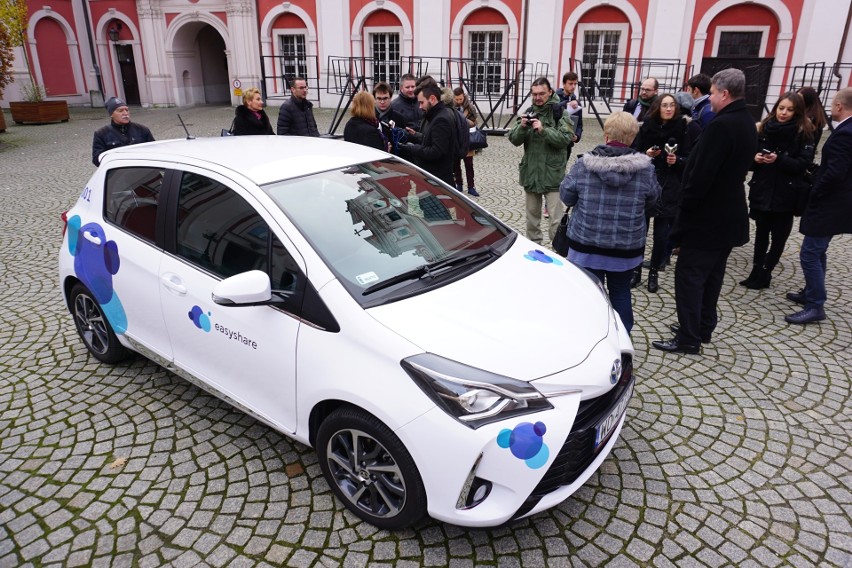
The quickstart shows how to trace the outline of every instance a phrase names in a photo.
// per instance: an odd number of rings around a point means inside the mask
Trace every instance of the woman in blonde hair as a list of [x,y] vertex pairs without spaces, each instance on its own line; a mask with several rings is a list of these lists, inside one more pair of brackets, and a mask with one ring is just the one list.
[[259,89],[252,87],[246,89],[243,95],[243,104],[235,108],[235,117],[232,125],[231,132],[233,136],[244,135],[275,135],[269,119],[263,109],[264,105]]
[[346,124],[344,130],[344,140],[350,142],[375,148],[384,151],[388,151],[388,143],[380,127],[375,111],[375,98],[367,91],[360,91],[354,96],[350,112],[352,116]]

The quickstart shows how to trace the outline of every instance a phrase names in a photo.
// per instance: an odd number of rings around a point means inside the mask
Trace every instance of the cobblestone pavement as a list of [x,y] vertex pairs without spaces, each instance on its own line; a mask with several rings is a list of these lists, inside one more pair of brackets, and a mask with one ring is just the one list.
[[[0,338],[0,567],[23,566],[472,566],[852,566],[852,465],[850,381],[852,307],[848,304],[852,242],[848,236],[836,238],[829,251],[827,322],[800,328],[784,324],[783,315],[795,309],[783,296],[803,283],[796,256],[801,237],[793,234],[770,289],[757,292],[735,285],[749,271],[750,245],[733,252],[720,304],[721,324],[703,356],[674,356],[648,350],[651,340],[668,336],[667,325],[674,320],[673,269],[661,273],[661,292],[634,291],[638,382],[622,436],[610,458],[579,492],[556,508],[514,524],[490,530],[469,530],[434,522],[397,533],[378,530],[346,512],[323,481],[313,450],[295,443],[140,357],[117,367],[103,366],[88,356],[61,301],[55,276],[62,226],[59,215],[75,201],[93,168],[90,163],[91,133],[108,119],[102,110],[73,109],[70,123],[41,126],[11,126],[0,137],[0,279],[3,288]],[[516,228],[523,229],[522,196],[515,176],[521,153],[504,138],[490,138],[491,147],[475,159],[480,202]],[[179,111],[194,135],[214,135],[231,122],[231,108],[192,108]],[[174,109],[133,110],[134,119],[151,127],[157,139],[183,136]],[[580,151],[587,150],[602,136],[590,119]],[[330,111],[319,111],[320,123],[330,123]],[[540,297],[541,310],[559,298]]]

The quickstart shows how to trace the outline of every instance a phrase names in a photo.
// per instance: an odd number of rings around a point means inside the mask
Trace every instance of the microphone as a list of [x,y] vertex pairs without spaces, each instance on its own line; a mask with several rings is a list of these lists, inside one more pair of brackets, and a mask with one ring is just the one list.
[[664,149],[667,154],[675,154],[678,148],[677,140],[673,137],[668,139],[667,143],[665,144]]

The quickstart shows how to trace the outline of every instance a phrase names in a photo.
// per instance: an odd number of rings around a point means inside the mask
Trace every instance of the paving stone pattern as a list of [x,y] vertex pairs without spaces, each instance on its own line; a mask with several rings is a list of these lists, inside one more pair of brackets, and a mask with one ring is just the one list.
[[[0,567],[35,566],[155,567],[160,566],[398,566],[530,566],[852,566],[852,419],[849,372],[852,310],[848,301],[852,244],[848,236],[838,237],[829,248],[827,322],[803,327],[787,326],[782,316],[796,309],[783,295],[803,284],[796,253],[802,236],[792,235],[770,289],[756,292],[735,284],[750,270],[750,244],[733,252],[720,303],[721,325],[702,356],[675,356],[649,350],[651,340],[666,336],[675,317],[672,268],[662,272],[660,292],[634,291],[637,391],[628,411],[628,420],[613,454],[577,494],[548,512],[493,530],[469,530],[432,521],[397,534],[377,529],[346,512],[324,483],[313,450],[289,440],[141,357],[116,367],[103,366],[87,355],[57,289],[56,260],[62,232],[61,213],[73,204],[94,169],[90,162],[92,132],[108,120],[105,111],[73,108],[69,123],[39,126],[10,125],[0,137],[0,319]],[[521,152],[504,138],[489,138],[490,147],[475,159],[480,202],[516,229],[523,230],[523,201],[516,174]],[[231,108],[198,107],[179,110],[194,136],[215,135],[231,122]],[[174,109],[132,109],[133,119],[149,126],[157,139],[184,136]],[[577,151],[587,151],[602,139],[600,128],[588,117],[586,135]],[[529,295],[543,312],[557,298]],[[328,126],[332,112],[319,109],[318,122]]]

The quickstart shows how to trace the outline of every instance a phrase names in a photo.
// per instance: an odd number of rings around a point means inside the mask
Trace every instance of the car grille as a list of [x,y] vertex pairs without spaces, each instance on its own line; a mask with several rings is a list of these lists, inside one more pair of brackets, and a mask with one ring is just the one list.
[[622,374],[615,387],[600,397],[581,402],[572,430],[547,472],[524,503],[515,514],[513,518],[519,518],[531,510],[542,497],[559,488],[573,483],[596,457],[598,452],[606,444],[602,442],[596,452],[595,445],[596,434],[595,427],[600,420],[606,417],[620,396],[629,385],[633,377],[632,356],[625,353],[622,357]]

